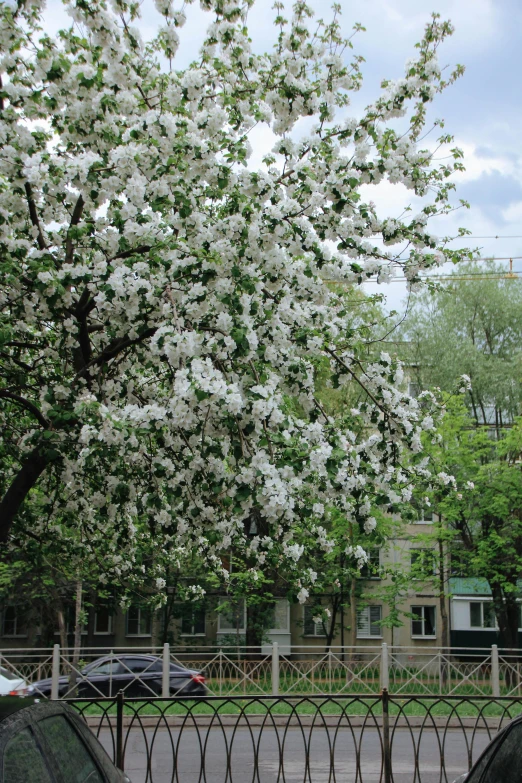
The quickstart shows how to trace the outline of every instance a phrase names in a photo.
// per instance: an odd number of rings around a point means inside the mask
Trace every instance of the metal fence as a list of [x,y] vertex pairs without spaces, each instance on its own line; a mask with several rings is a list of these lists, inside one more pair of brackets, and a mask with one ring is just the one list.
[[[395,695],[433,695],[522,696],[522,653],[500,650],[495,646],[485,649],[476,648],[453,650],[430,648],[376,646],[333,648],[326,652],[320,647],[292,647],[292,655],[280,655],[278,644],[273,644],[267,653],[259,654],[259,648],[238,647],[182,649],[166,645],[160,648],[81,648],[79,665],[72,667],[73,651],[56,645],[51,649],[25,649],[0,651],[0,665],[26,680],[29,684],[46,677],[54,681],[56,697],[58,679],[74,671],[80,682],[84,677],[84,667],[106,653],[117,659],[124,654],[153,654],[164,660],[164,671],[170,662],[203,672],[210,695],[246,695],[355,694],[374,694],[384,687]],[[168,677],[164,679],[161,695],[169,695]],[[116,695],[117,685],[109,695]]]
[[122,693],[112,700],[74,700],[69,702],[86,720],[117,765],[126,771],[134,783],[273,783],[332,783],[336,781],[353,781],[357,783],[449,783],[471,767],[494,734],[510,719],[522,713],[522,699],[512,698],[390,696],[385,689],[380,695],[273,697],[209,697],[201,700],[175,699],[126,700]]

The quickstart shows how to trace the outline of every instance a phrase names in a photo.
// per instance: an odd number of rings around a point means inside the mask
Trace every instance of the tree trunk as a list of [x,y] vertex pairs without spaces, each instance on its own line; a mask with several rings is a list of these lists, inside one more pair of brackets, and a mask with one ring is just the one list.
[[356,598],[357,580],[355,576],[351,577],[350,590],[350,628],[348,642],[350,647],[355,648],[357,643],[357,607]]
[[82,627],[81,623],[82,615],[82,592],[83,588],[82,581],[78,580],[76,584],[75,619],[74,633],[73,652],[71,659],[71,669],[69,681],[69,695],[71,698],[76,696],[76,687],[78,663],[80,659],[81,637]]
[[519,606],[513,594],[506,594],[500,585],[494,583],[490,583],[496,617],[499,628],[499,646],[504,649],[518,651]]
[[[443,539],[440,536],[438,540],[439,558],[439,607],[441,619],[441,640],[443,661],[441,667],[441,686],[445,687],[448,680],[448,668],[447,657],[450,651],[449,625],[448,618],[446,596],[445,592],[446,582],[445,556]],[[441,521],[439,516],[439,525]]]
[[0,502],[0,543],[6,543],[13,522],[25,499],[49,463],[49,459],[42,453],[38,445],[34,450],[27,455],[14,479]]
[[336,619],[338,611],[340,604],[339,596],[334,596],[332,600],[331,607],[332,607],[331,612],[330,622],[326,625],[324,629],[326,634],[325,652],[329,652],[335,635],[335,627]]
[[[496,617],[499,628],[499,647],[507,652],[510,662],[514,664],[518,663],[520,657],[518,647],[519,606],[516,601],[514,593],[505,593],[501,585],[490,583]],[[513,669],[509,665],[504,668],[505,678],[505,685],[509,692],[517,682],[516,665]]]
[[260,658],[261,654],[261,649],[264,638],[265,631],[269,628],[270,618],[272,615],[273,601],[267,601],[265,602],[257,602],[254,604],[247,604],[247,613],[245,643],[247,648],[246,653],[246,658],[256,660]]
[[62,649],[62,654],[66,656],[66,652],[68,645],[68,643],[66,627],[64,617],[63,607],[61,606],[57,610],[57,615],[59,631],[60,640],[60,644]]

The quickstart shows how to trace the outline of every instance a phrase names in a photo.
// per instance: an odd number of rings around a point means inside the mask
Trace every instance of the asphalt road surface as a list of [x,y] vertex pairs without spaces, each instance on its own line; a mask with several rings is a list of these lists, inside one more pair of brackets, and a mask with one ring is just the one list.
[[[147,779],[147,757],[145,741],[152,747],[151,775],[146,783],[248,783],[252,781],[263,783],[338,783],[378,783],[381,779],[382,754],[379,733],[367,728],[360,743],[360,729],[343,727],[337,734],[335,728],[315,727],[310,740],[309,729],[296,727],[278,730],[279,743],[283,745],[284,777],[280,770],[278,737],[270,726],[265,727],[260,740],[258,727],[222,728],[215,726],[209,732],[207,726],[199,729],[185,727],[181,736],[174,727],[171,733],[165,729],[140,731],[132,729],[129,733],[125,755],[125,770],[134,783],[144,783]],[[443,736],[428,728],[423,731],[419,749],[419,776],[415,777],[414,742],[418,743],[418,731],[401,728],[396,731],[392,745],[392,769],[394,783],[439,783],[446,780],[450,783],[468,769],[468,750],[462,730],[449,729],[444,738],[445,775],[441,776],[440,745]],[[489,741],[487,733],[481,731],[475,735],[473,749],[474,761]],[[259,744],[258,777],[254,775],[254,748]],[[102,732],[100,739],[107,748],[112,747],[108,732]],[[360,773],[357,777],[357,757],[356,748],[360,744]],[[333,745],[335,779],[331,771],[330,759]],[[227,748],[230,755],[230,775],[227,779]],[[305,743],[309,745],[309,766],[307,771]],[[174,758],[177,754],[177,775],[173,779]],[[204,775],[201,766],[202,747],[204,751]]]

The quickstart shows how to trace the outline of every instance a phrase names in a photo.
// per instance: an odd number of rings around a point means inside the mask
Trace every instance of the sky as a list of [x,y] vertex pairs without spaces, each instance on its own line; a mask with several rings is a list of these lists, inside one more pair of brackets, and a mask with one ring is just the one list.
[[[357,21],[367,29],[354,38],[354,50],[365,58],[362,68],[364,81],[361,91],[353,96],[349,113],[356,117],[378,95],[380,80],[402,78],[405,62],[415,54],[414,43],[420,39],[433,10],[455,25],[455,33],[440,50],[439,63],[452,67],[458,62],[466,67],[464,76],[437,98],[430,112],[431,119],[445,118],[445,132],[455,135],[455,145],[463,148],[466,171],[453,177],[457,190],[455,199],[462,198],[470,202],[471,207],[431,224],[431,232],[440,236],[453,235],[460,226],[470,229],[473,236],[464,242],[456,239],[454,246],[480,247],[483,257],[514,258],[513,269],[522,270],[522,3],[518,0],[338,0],[342,10],[341,25],[347,36]],[[175,64],[175,68],[182,68],[195,58],[211,16],[195,3],[186,7],[187,23],[180,33],[181,41]],[[273,0],[257,0],[249,15],[249,26],[255,49],[259,51],[270,47],[275,39]],[[379,208],[381,216],[399,215],[407,205],[417,206],[415,200],[404,187],[385,185],[371,190],[369,195]],[[367,291],[385,293],[388,309],[403,309],[406,296],[405,284],[398,282],[387,285],[367,284]],[[269,149],[273,139],[266,129],[256,129],[251,139],[254,149],[251,165],[255,165]],[[51,33],[67,23],[60,0],[49,0],[45,26]],[[159,19],[150,0],[144,0],[139,26],[144,37],[150,37]],[[329,18],[331,4],[322,0],[308,0],[319,17]]]

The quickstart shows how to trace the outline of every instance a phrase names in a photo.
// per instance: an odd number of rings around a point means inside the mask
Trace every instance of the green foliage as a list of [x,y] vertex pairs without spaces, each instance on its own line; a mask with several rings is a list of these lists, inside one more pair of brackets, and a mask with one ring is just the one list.
[[408,344],[401,346],[403,356],[409,363],[412,377],[421,388],[439,387],[448,393],[452,390],[461,375],[466,374],[471,378],[472,389],[466,397],[476,422],[502,423],[513,419],[521,410],[522,392],[522,280],[508,277],[497,278],[493,275],[505,275],[505,269],[492,262],[460,264],[454,274],[455,278],[432,292],[425,291],[414,298],[412,309],[400,334]]

